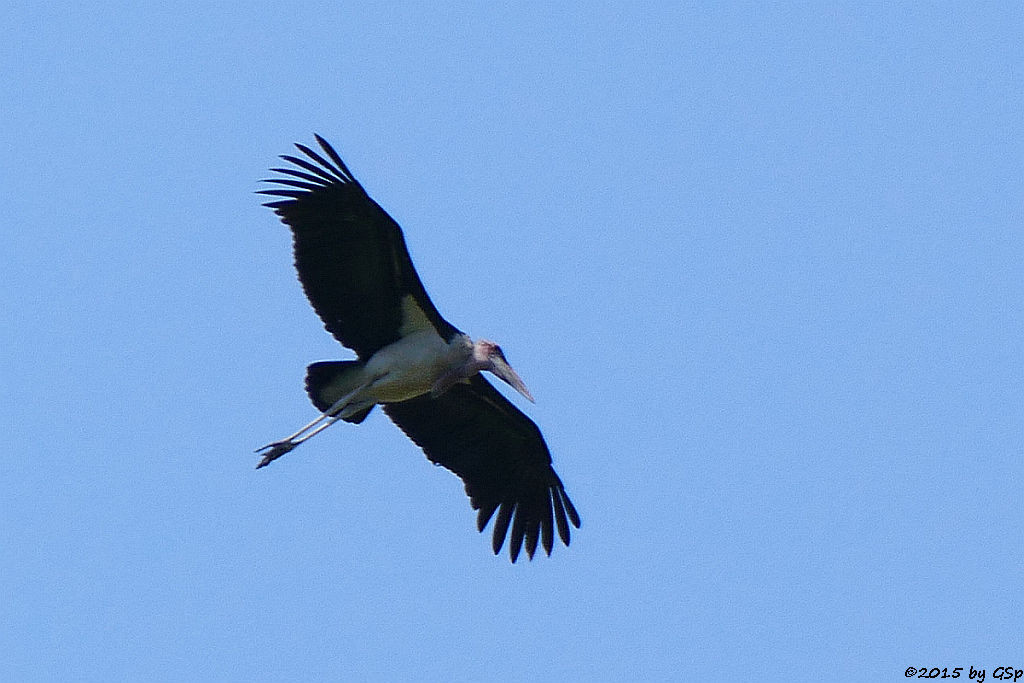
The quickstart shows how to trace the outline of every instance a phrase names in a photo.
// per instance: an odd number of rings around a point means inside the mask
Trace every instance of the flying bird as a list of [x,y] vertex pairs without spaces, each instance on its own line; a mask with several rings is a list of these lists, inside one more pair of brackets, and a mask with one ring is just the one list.
[[481,533],[493,517],[492,549],[498,555],[507,537],[511,562],[515,562],[523,547],[531,560],[539,541],[548,555],[552,552],[554,527],[565,546],[570,545],[570,524],[579,529],[579,517],[552,465],[551,455],[537,425],[494,388],[480,372],[489,371],[532,402],[532,396],[497,344],[483,339],[473,340],[442,317],[428,296],[410,258],[400,226],[364,191],[334,149],[318,135],[314,137],[327,158],[304,144],[295,144],[304,157],[281,155],[292,167],[270,169],[284,176],[266,180],[277,185],[260,193],[278,198],[267,204],[293,232],[295,267],[306,295],[328,332],[357,355],[357,360],[321,361],[307,366],[306,391],[321,415],[291,436],[256,450],[264,455],[256,468],[263,467],[336,422],[361,423],[376,405],[434,462],[462,478]]

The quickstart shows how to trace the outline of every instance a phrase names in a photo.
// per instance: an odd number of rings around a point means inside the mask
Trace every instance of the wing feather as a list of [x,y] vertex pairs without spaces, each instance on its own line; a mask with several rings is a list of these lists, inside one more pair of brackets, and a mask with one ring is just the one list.
[[293,231],[296,270],[306,295],[328,331],[364,360],[381,348],[400,339],[403,320],[402,299],[410,295],[442,338],[449,339],[458,331],[441,317],[428,296],[413,265],[400,227],[364,190],[332,147],[317,135],[323,155],[303,144],[295,145],[308,159],[286,155],[280,157],[298,168],[271,169],[287,176],[265,181],[278,186],[259,193],[282,199],[267,203]]
[[384,411],[425,453],[430,460],[449,469],[462,479],[473,508],[478,510],[477,525],[481,532],[493,516],[492,548],[498,554],[507,539],[510,557],[514,563],[523,548],[531,559],[540,539],[546,553],[550,555],[553,544],[553,525],[557,524],[560,539],[567,546],[570,541],[569,523],[579,528],[580,520],[553,468],[549,451],[536,424],[520,411],[479,374],[467,383],[461,383],[435,399],[426,395],[398,403],[384,404]]

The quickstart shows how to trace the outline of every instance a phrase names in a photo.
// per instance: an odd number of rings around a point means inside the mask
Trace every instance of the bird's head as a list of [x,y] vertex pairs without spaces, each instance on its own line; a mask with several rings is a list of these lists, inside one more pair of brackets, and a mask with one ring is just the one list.
[[530,401],[534,403],[534,399],[519,376],[508,363],[500,347],[496,343],[482,339],[475,342],[473,346],[473,360],[478,369],[489,371],[511,386]]

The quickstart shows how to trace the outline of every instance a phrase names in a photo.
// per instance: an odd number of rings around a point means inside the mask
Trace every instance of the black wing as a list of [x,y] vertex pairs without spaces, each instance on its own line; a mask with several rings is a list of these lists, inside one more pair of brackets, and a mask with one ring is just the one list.
[[283,159],[295,167],[270,169],[290,177],[266,180],[284,187],[259,193],[286,198],[267,203],[293,231],[295,266],[306,295],[328,331],[343,344],[352,349],[364,360],[381,348],[400,339],[403,326],[403,298],[410,296],[425,318],[444,339],[450,339],[458,330],[442,318],[427,295],[411,261],[400,227],[363,189],[331,146],[317,134],[316,139],[328,158],[301,144],[295,145],[308,159],[284,155]]
[[399,403],[383,404],[384,411],[426,454],[431,461],[452,471],[462,479],[473,508],[479,510],[477,524],[481,532],[497,510],[492,540],[495,555],[499,552],[511,525],[509,548],[511,560],[515,562],[524,543],[527,554],[532,560],[539,539],[549,556],[553,545],[553,526],[557,526],[559,536],[566,546],[570,541],[569,523],[579,528],[579,517],[551,463],[550,453],[536,424],[514,406],[479,374],[467,383],[459,383],[436,399],[426,395]]

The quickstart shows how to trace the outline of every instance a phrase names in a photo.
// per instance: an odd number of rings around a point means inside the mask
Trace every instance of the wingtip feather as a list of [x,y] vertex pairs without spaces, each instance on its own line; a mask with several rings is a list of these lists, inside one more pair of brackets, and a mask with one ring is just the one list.
[[553,548],[553,514],[551,498],[552,493],[549,489],[546,493],[541,522],[541,543],[547,555],[550,556]]
[[338,179],[345,183],[348,179],[348,174],[342,171],[329,161],[309,147],[300,143],[295,143],[295,146],[306,155],[318,163],[324,168],[330,171],[336,175]]
[[330,144],[322,137],[318,134],[314,133],[315,139],[323,150],[348,179],[354,179],[351,173],[340,156]]
[[558,493],[564,504],[565,508],[570,520],[574,527],[580,528],[581,521],[577,511],[563,488],[559,488]]
[[492,504],[486,504],[481,506],[478,513],[477,522],[477,526],[478,532],[483,532],[483,531],[492,517],[498,506],[497,502]]
[[513,521],[511,533],[508,540],[510,557],[511,561],[515,563],[522,548],[527,526],[523,508],[518,508]]
[[328,184],[354,182],[349,179],[339,176],[332,175],[326,170],[302,158],[290,155],[280,155],[281,159],[304,169],[324,180]]
[[515,507],[513,503],[506,501],[501,504],[497,518],[495,519],[492,536],[492,548],[495,554],[499,553],[505,541],[514,508]]
[[554,514],[559,536],[564,545],[568,546],[570,542],[570,535],[569,524],[566,517],[566,512],[560,496],[557,490],[552,490],[552,501],[554,509]]

